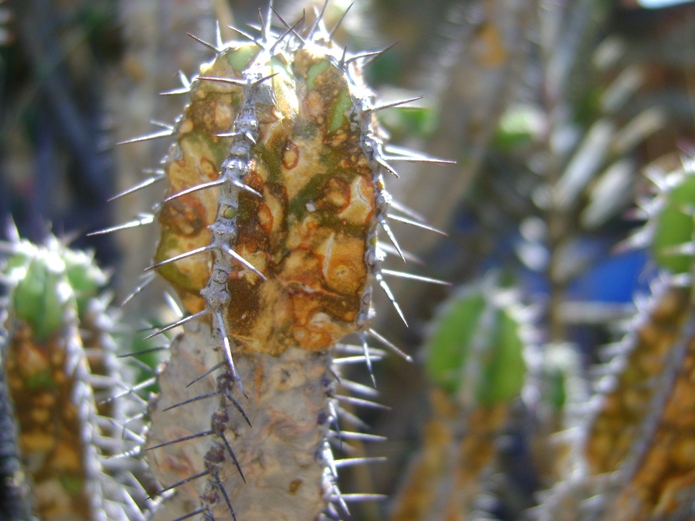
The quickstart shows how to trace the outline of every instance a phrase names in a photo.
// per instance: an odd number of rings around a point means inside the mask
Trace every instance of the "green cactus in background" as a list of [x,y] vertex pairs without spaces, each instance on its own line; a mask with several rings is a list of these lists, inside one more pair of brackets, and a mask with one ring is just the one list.
[[398,521],[431,519],[468,520],[475,508],[475,499],[483,488],[484,472],[494,465],[496,440],[511,417],[514,404],[520,397],[526,374],[525,350],[530,349],[528,325],[513,292],[498,286],[494,276],[474,286],[463,288],[445,302],[433,324],[425,346],[425,369],[432,386],[430,401],[433,411],[432,417],[424,427],[425,436],[423,449],[413,460],[407,477],[397,495],[391,520]]
[[43,246],[36,246],[24,240],[2,244],[7,256],[2,272],[9,289],[7,319],[3,322],[8,334],[2,354],[9,398],[15,407],[18,450],[33,496],[32,508],[40,519],[146,519],[150,505],[140,480],[145,477],[146,471],[139,460],[126,457],[116,460],[112,458],[134,449],[135,445],[122,437],[121,427],[134,410],[128,400],[109,405],[97,403],[117,394],[130,372],[117,364],[115,346],[108,327],[111,322],[101,294],[107,281],[106,275],[97,268],[89,255],[69,249],[53,237]]

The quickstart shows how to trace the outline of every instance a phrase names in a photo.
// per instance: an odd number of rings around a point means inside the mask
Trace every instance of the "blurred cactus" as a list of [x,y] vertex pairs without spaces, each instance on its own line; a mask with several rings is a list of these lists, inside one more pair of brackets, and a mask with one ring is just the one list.
[[120,454],[132,450],[134,446],[121,437],[121,425],[126,421],[127,403],[121,402],[115,406],[100,406],[97,402],[115,394],[129,373],[116,365],[115,345],[106,326],[111,322],[99,300],[108,277],[94,265],[92,257],[69,249],[54,238],[50,238],[45,246],[37,246],[25,241],[5,242],[2,248],[7,255],[2,273],[9,290],[6,321],[7,339],[3,351],[3,367],[7,375],[8,393],[15,410],[19,458],[26,473],[34,499],[32,506],[39,518],[47,520],[69,520],[144,519],[148,508],[146,494],[134,475],[144,476],[144,468],[133,458],[112,459]]
[[512,291],[499,288],[492,276],[483,283],[461,290],[444,304],[433,324],[425,349],[425,368],[432,386],[430,397],[432,417],[424,427],[423,449],[414,458],[405,481],[395,500],[391,521],[413,521],[442,519],[463,521],[470,518],[476,499],[483,487],[484,471],[494,465],[496,440],[509,420],[515,400],[519,399],[526,372],[524,352],[528,345],[528,327]]

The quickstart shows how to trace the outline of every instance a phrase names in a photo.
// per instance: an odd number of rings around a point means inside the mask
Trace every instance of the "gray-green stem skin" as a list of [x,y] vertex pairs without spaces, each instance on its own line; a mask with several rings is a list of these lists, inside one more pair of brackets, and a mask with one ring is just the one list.
[[[206,376],[188,387],[184,385],[224,360],[221,352],[210,349],[213,342],[209,323],[196,323],[188,331],[174,340],[171,347],[171,359],[160,376],[161,396],[151,404],[152,428],[147,443],[148,447],[211,429],[211,419],[221,412],[228,418],[223,433],[238,460],[246,480],[245,484],[230,454],[224,451],[215,469],[239,520],[249,521],[282,520],[288,521],[316,519],[325,507],[327,494],[322,451],[329,424],[328,395],[334,378],[328,372],[329,355],[290,348],[278,357],[265,354],[243,354],[235,357],[239,375],[244,382],[246,398],[234,388],[233,395],[243,408],[252,426],[248,424],[230,400],[219,395],[188,403],[166,411],[172,405],[220,389],[219,371]],[[225,443],[216,433],[148,450],[149,464],[164,487],[205,471],[210,452]],[[154,521],[167,521],[202,508],[209,508],[216,521],[227,521],[233,519],[215,477],[208,474],[176,488],[176,496],[164,502]]]

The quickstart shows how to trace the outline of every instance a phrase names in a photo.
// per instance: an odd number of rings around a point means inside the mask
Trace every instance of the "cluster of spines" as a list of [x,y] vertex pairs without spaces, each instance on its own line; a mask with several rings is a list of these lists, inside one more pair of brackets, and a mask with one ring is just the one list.
[[6,257],[2,278],[10,289],[7,303],[8,317],[4,322],[9,340],[3,350],[3,364],[6,371],[10,397],[15,402],[19,433],[20,455],[31,484],[35,511],[42,519],[129,520],[145,520],[152,505],[147,501],[143,483],[147,473],[141,460],[131,457],[135,444],[126,439],[120,426],[133,411],[132,402],[110,403],[109,399],[127,376],[118,363],[115,354],[115,344],[110,335],[111,320],[105,307],[106,297],[98,294],[106,282],[106,277],[94,264],[90,255],[70,250],[51,237],[45,246],[35,246],[16,237],[13,242],[1,244]]

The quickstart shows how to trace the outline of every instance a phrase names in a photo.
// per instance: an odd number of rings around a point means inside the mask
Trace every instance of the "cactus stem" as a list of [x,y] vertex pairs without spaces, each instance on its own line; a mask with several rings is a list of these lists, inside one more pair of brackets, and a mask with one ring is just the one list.
[[93,236],[106,234],[147,225],[152,224],[154,220],[154,215],[150,214],[141,214],[138,218],[128,222],[118,225],[93,232],[87,234],[87,236]]

